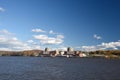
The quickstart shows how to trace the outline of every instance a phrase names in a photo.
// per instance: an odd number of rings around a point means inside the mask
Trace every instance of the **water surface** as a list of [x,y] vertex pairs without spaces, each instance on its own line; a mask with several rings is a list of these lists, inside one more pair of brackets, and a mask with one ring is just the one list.
[[120,60],[118,59],[113,59],[95,58],[64,58],[58,57],[54,58],[50,57],[0,57],[0,80],[120,80]]

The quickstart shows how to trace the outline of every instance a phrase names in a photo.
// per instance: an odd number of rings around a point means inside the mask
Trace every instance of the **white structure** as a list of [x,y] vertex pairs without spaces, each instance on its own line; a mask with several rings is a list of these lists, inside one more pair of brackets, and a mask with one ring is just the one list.
[[71,47],[68,47],[67,52],[71,52],[75,50]]
[[61,51],[60,54],[62,56],[64,56],[65,52],[63,51]]
[[45,48],[45,52],[49,52],[51,50],[49,48]]
[[86,54],[81,52],[79,55],[79,57],[87,57],[87,55]]
[[67,51],[67,55],[71,55],[74,54],[74,49],[70,47],[68,47]]
[[45,48],[45,51],[43,51],[43,54],[49,54],[50,50],[49,48]]
[[59,50],[55,50],[57,56],[58,54],[59,56]]

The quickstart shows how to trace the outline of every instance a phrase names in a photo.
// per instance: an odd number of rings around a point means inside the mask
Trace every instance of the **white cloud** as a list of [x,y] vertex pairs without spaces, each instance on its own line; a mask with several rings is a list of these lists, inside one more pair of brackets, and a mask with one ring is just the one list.
[[[6,50],[13,51],[11,50],[15,51],[26,50],[39,49],[40,49],[40,46],[38,45],[33,44],[35,42],[31,40],[28,40],[28,42],[32,42],[33,43],[30,45],[17,39],[18,38],[12,35],[9,34],[13,34],[7,30],[0,30],[0,50]],[[8,36],[9,36],[9,37],[8,38]]]
[[5,29],[1,30],[0,29],[0,34],[7,35],[12,35],[14,34]]
[[46,40],[42,40],[41,43],[44,44],[60,44],[64,41],[63,40],[55,38],[49,38]]
[[49,34],[58,34],[60,33],[54,32],[52,29],[51,31],[50,29]]
[[114,42],[104,43],[104,42],[99,45],[94,46],[96,45],[90,46],[82,46],[81,49],[85,51],[91,51],[102,50],[111,49],[115,50],[119,48],[117,47],[120,47],[120,41],[116,41],[118,42]]
[[38,44],[32,40],[28,40],[27,43],[29,43],[34,45]]
[[20,41],[16,38],[14,37],[15,38],[10,38],[2,37],[4,38],[0,38],[1,39],[3,40],[0,40],[0,50],[4,49],[5,51],[5,49],[8,50],[23,50],[30,49],[30,48],[27,44]]
[[41,29],[32,29],[32,32],[39,32],[44,33],[47,32]]
[[12,40],[16,41],[19,40],[15,37],[13,37]]
[[41,49],[41,46],[37,45],[33,45],[33,49]]
[[62,47],[58,48],[58,50],[63,51],[67,51],[67,47]]
[[117,47],[120,47],[120,41],[116,41],[118,42],[115,42],[103,43],[100,45],[98,45],[106,48],[110,48],[117,49]]
[[26,41],[29,43],[33,43],[35,41],[31,40]]
[[57,45],[63,43],[64,36],[59,34],[60,35],[53,35],[56,37],[51,37],[47,35],[33,35],[34,39],[35,39],[39,40],[35,42],[35,41],[31,39],[29,40],[24,42],[20,40],[14,35],[12,35],[14,34],[5,29],[1,30],[0,31],[0,50],[11,50],[16,51],[25,50],[40,49],[41,49],[40,43],[44,45],[48,44],[51,45]]
[[6,10],[4,8],[0,7],[0,12],[4,12]]
[[53,34],[53,31],[51,30],[48,32],[51,34]]
[[102,37],[97,35],[98,34],[94,34],[93,37],[98,40],[102,39]]
[[48,36],[46,35],[34,35],[33,37],[36,39],[40,40],[44,40],[48,39]]
[[62,35],[56,35],[58,36],[56,37],[61,39],[65,37]]
[[81,50],[82,49],[84,51],[94,51],[98,50],[96,46],[82,46]]
[[1,51],[13,51],[9,48],[0,48]]
[[41,44],[59,44],[63,43],[62,37],[63,39],[62,35],[61,38],[57,36],[58,37],[49,37],[46,35],[33,35],[34,38],[40,40]]

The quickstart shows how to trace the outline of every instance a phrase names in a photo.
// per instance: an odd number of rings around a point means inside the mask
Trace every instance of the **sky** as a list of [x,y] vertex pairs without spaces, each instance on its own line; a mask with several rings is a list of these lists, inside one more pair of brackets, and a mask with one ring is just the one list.
[[68,48],[66,47],[71,47],[75,49],[76,50],[91,51],[98,50],[119,50],[120,48],[120,4],[120,0],[0,0],[0,50],[8,50],[12,51],[12,50],[16,51],[25,50],[40,49],[45,50],[43,49],[47,47],[53,50],[57,49],[61,50],[65,50]]

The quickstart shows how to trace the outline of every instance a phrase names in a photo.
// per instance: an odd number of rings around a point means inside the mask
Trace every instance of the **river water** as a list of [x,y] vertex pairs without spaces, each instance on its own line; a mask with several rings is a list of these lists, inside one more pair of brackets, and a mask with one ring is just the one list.
[[95,58],[72,58],[54,57],[56,58],[48,57],[0,57],[0,80],[120,80],[120,60],[118,59],[113,59]]

